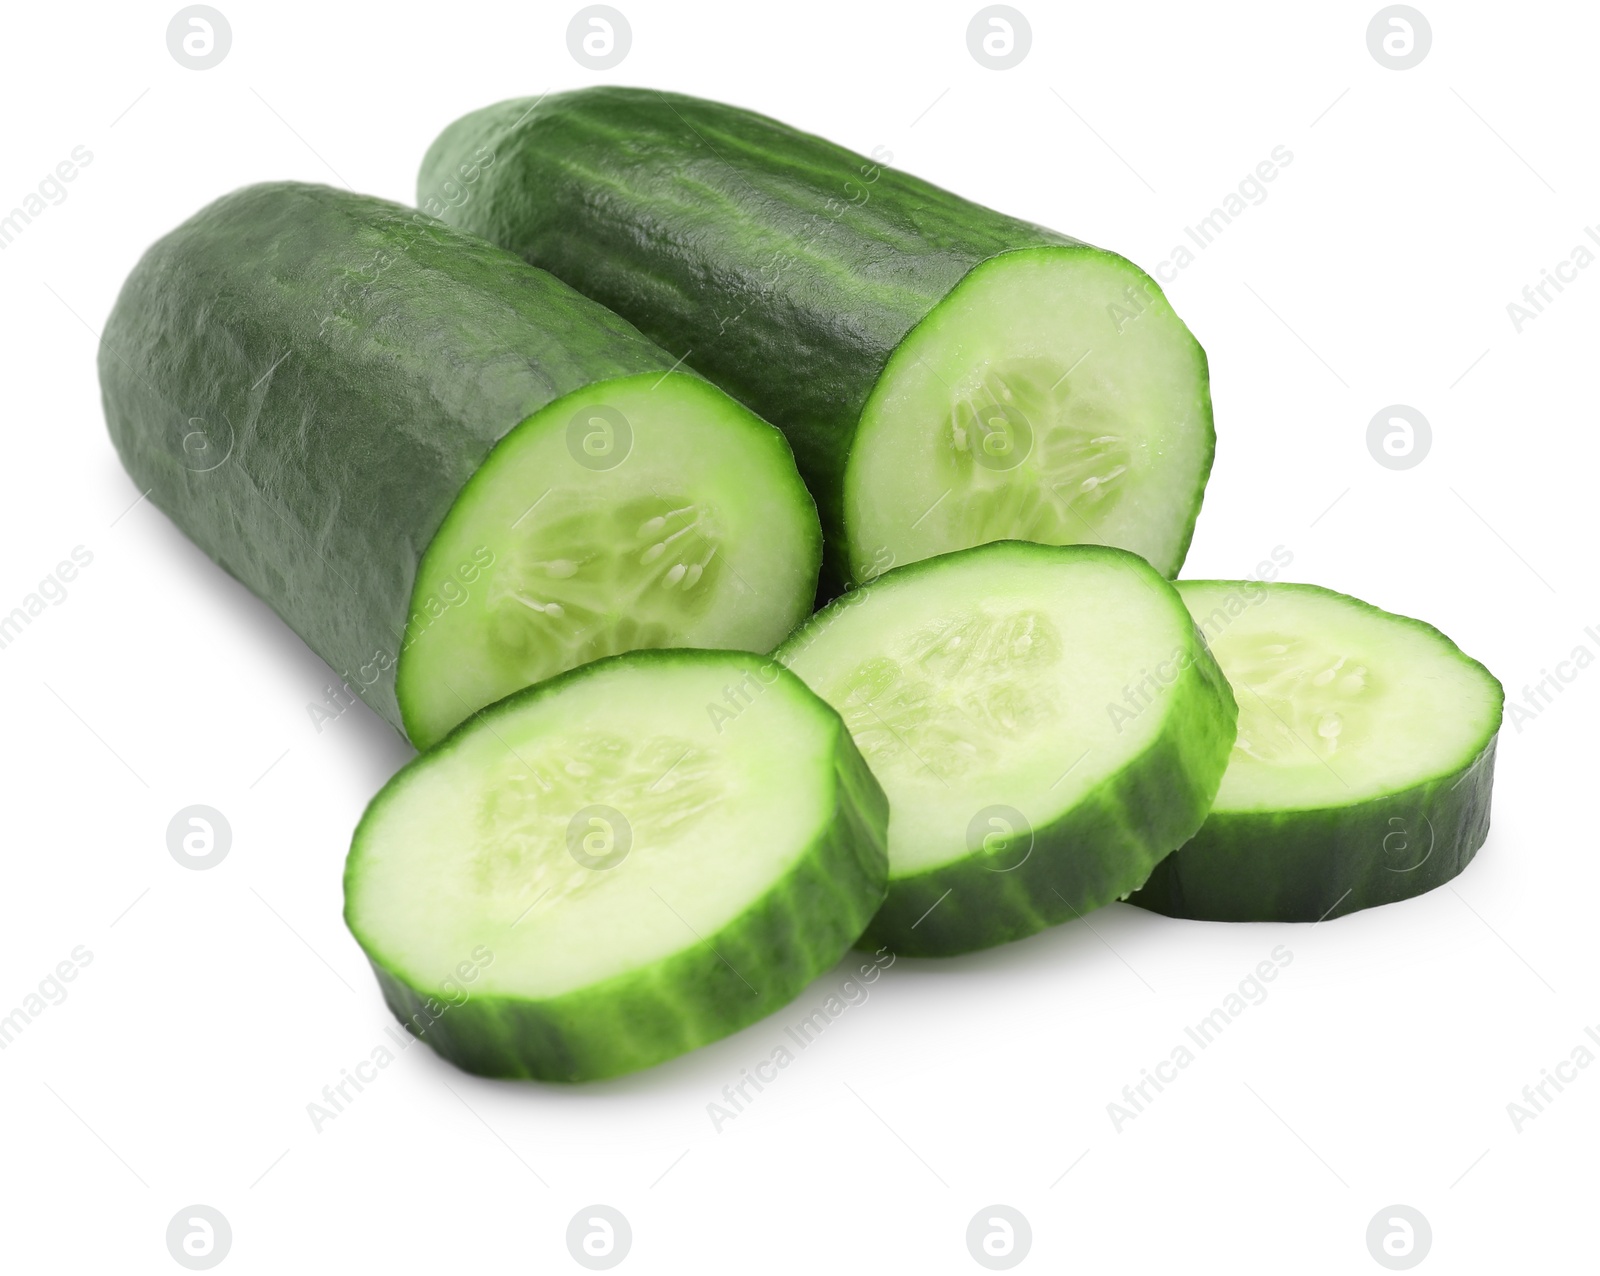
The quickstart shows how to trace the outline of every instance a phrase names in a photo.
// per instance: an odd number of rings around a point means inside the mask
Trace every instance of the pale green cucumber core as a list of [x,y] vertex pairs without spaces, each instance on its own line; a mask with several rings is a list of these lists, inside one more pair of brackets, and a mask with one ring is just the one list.
[[1123,562],[1083,561],[1068,566],[1019,546],[1020,552],[935,563],[885,577],[830,615],[827,625],[802,630],[776,654],[839,711],[890,799],[890,878],[923,872],[973,853],[973,820],[989,806],[1009,806],[1035,828],[1043,828],[1148,747],[1162,726],[1163,708],[1154,703],[1138,715],[1109,713],[1147,670],[1193,647],[1188,617]]
[[486,897],[532,903],[536,898],[555,907],[603,888],[604,874],[566,853],[570,820],[602,794],[605,803],[626,814],[626,829],[599,813],[581,819],[571,833],[585,855],[600,863],[631,852],[632,843],[659,847],[680,845],[728,794],[716,752],[680,736],[663,734],[640,738],[602,732],[575,731],[565,734],[558,745],[543,744],[505,756],[481,778],[482,789],[463,849],[462,864]]
[[371,810],[359,838],[363,856],[352,886],[352,925],[374,952],[417,987],[436,987],[480,944],[493,955],[476,987],[484,992],[534,998],[554,997],[657,962],[719,933],[785,877],[835,816],[833,771],[814,760],[832,758],[838,724],[795,684],[743,677],[751,704],[730,724],[709,711],[746,672],[724,660],[676,664],[612,665],[496,715],[492,729],[460,733],[428,757]]
[[815,513],[780,434],[699,379],[679,373],[605,382],[552,403],[505,438],[465,488],[425,555],[413,594],[412,621],[396,682],[409,736],[425,748],[473,710],[567,668],[623,651],[664,646],[770,650],[809,609],[817,550]]
[[1346,806],[1407,788],[1466,766],[1491,732],[1499,710],[1500,690],[1489,673],[1434,628],[1314,586],[1236,582],[1178,582],[1178,588],[1235,692],[1239,712],[1236,742],[1213,810],[1258,811]]
[[1214,444],[1204,354],[1150,278],[1124,259],[1093,248],[1050,247],[1004,253],[975,268],[896,349],[867,404],[845,478],[845,518],[855,578],[864,580],[883,568],[999,539],[1116,545],[1140,553],[1165,575],[1174,575],[1186,550]]
[[516,528],[487,590],[491,644],[502,661],[532,682],[543,669],[567,667],[626,650],[665,645],[682,628],[705,612],[717,590],[722,567],[717,560],[723,537],[708,504],[678,493],[643,495],[608,508],[555,510],[547,518],[532,517]]

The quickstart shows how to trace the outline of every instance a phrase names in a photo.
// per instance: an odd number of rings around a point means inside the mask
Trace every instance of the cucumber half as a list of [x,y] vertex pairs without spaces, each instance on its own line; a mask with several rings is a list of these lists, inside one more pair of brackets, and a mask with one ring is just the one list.
[[149,248],[128,278],[104,330],[99,366],[108,430],[131,477],[201,549],[271,605],[368,705],[424,749],[471,712],[528,683],[597,656],[639,645],[771,649],[811,607],[822,553],[818,517],[783,435],[599,304],[491,244],[394,203],[327,187],[280,181],[246,188],[217,200]]
[[1152,278],[1121,256],[978,204],[791,126],[733,105],[645,89],[602,86],[494,104],[452,122],[427,151],[418,180],[422,209],[494,241],[610,307],[786,432],[824,522],[828,591],[928,556],[1002,538],[1118,545],[1138,551],[1170,577],[1184,561],[1215,445],[1206,357]]
[[[567,396],[532,417],[501,442],[459,495],[421,561],[413,598],[411,631],[396,674],[396,694],[408,736],[425,749],[474,709],[565,669],[636,648],[696,647],[769,651],[805,612],[822,550],[815,514],[782,436],[719,390],[692,374],[675,372],[608,381]],[[461,567],[489,561],[472,585],[463,582]]]
[[1495,748],[1504,699],[1499,681],[1434,627],[1314,585],[1244,581],[1184,581],[1177,586],[1235,690],[1239,706],[1237,742],[1209,818],[1193,840],[1162,863],[1131,901],[1167,915],[1219,921],[1316,921],[1421,894],[1459,875],[1488,835]]
[[1231,693],[1175,589],[1143,559],[1123,550],[998,542],[895,569],[817,613],[774,653],[840,711],[891,800],[887,899],[861,942],[923,957],[953,954],[1017,939],[1120,898],[1141,885],[1157,862],[1198,830],[1220,782],[1233,741],[1235,710]]
[[346,922],[372,963],[388,1005],[414,1034],[466,1071],[488,1075],[578,1082],[638,1070],[726,1035],[787,1003],[850,947],[884,896],[887,802],[838,715],[778,663],[745,653],[660,650],[616,655],[553,678],[485,709],[396,775],[373,800],[355,832],[345,874]]

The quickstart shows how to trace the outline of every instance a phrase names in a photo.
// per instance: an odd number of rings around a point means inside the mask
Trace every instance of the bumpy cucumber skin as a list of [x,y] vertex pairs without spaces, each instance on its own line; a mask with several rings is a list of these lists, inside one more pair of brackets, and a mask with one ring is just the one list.
[[[844,512],[844,478],[863,408],[898,346],[976,266],[1010,251],[1054,246],[1104,252],[1069,236],[996,212],[874,160],[749,110],[685,95],[622,87],[594,87],[486,107],[451,123],[429,148],[419,173],[418,206],[507,248],[611,307],[785,432],[819,508],[825,535],[824,594],[831,595],[852,578]],[[1210,460],[1193,496],[1188,535],[1168,574],[1175,575],[1192,536]],[[1209,390],[1202,386],[1206,430],[1211,429]]]
[[[1172,917],[1217,921],[1317,922],[1420,895],[1453,879],[1466,868],[1489,833],[1494,764],[1502,712],[1498,708],[1491,728],[1465,766],[1397,792],[1345,807],[1259,812],[1213,811],[1194,838],[1162,863],[1129,902]],[[1271,589],[1324,593],[1438,636],[1499,689],[1498,679],[1431,624],[1385,612],[1359,599],[1312,585],[1277,583]]]
[[269,182],[218,199],[151,247],[128,278],[105,329],[98,362],[109,434],[130,476],[200,548],[274,608],[322,658],[403,735],[394,671],[406,645],[418,562],[463,486],[499,440],[541,408],[582,387],[644,373],[659,379],[675,361],[624,320],[555,279],[475,237],[388,201],[314,185]]
[[[1191,661],[1164,693],[1165,711],[1160,730],[1148,749],[1098,785],[1061,818],[1033,829],[1032,849],[1017,867],[996,870],[978,853],[918,874],[889,878],[884,903],[856,945],[869,952],[884,946],[900,955],[922,957],[952,956],[1020,939],[1126,897],[1149,877],[1158,864],[1202,827],[1222,779],[1234,743],[1237,708],[1231,689],[1192,620]],[[1176,592],[1143,559],[1127,551],[1101,546],[1046,547],[1005,541],[956,552],[895,569],[880,579],[936,569],[940,563],[963,555],[990,553],[1002,544],[1009,549],[1121,560],[1150,578],[1151,587],[1171,592],[1173,605],[1182,607]],[[852,606],[861,590],[830,603],[774,653],[778,659],[805,641],[807,626],[829,624],[833,609]]]
[[441,1011],[443,993],[410,983],[362,935],[352,915],[352,895],[361,871],[363,832],[373,813],[402,785],[408,772],[451,747],[453,739],[468,731],[493,728],[495,719],[621,661],[640,664],[685,659],[724,661],[730,653],[666,649],[624,653],[563,673],[478,711],[435,748],[398,772],[374,798],[354,835],[345,874],[346,923],[369,958],[387,1005],[408,1030],[462,1070],[490,1077],[561,1082],[593,1081],[647,1068],[728,1035],[780,1009],[847,953],[883,899],[887,867],[888,801],[838,715],[789,671],[753,655],[748,667],[773,672],[796,685],[835,726],[832,762],[836,797],[834,817],[801,854],[788,874],[732,923],[661,962],[558,997],[538,999],[477,995]]
[[1214,812],[1191,841],[1159,864],[1148,881],[1128,902],[1173,917],[1215,921],[1316,922],[1423,894],[1461,874],[1486,839],[1489,829],[1496,735],[1468,766],[1423,784],[1351,807],[1262,813]]

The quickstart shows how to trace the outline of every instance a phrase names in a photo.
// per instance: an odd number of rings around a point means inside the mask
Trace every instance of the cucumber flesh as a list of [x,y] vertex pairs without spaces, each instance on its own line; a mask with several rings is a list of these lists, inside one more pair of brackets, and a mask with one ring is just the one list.
[[[1183,562],[1212,453],[1206,362],[1200,348],[1144,273],[1114,254],[1076,245],[1002,253],[977,267],[908,337],[892,356],[862,415],[859,437],[844,478],[854,578],[869,579],[875,563],[902,563],[999,539],[1026,539],[1050,544],[1105,543],[1132,549],[1170,577]],[[1135,303],[1144,307],[1136,323],[1123,318]]]
[[[888,895],[862,942],[911,955],[948,955],[1019,938],[1122,897],[1144,882],[1155,864],[1199,829],[1224,770],[1235,730],[1233,698],[1174,589],[1143,559],[1126,551],[1096,547],[1050,547],[1011,541],[960,551],[897,569],[834,602],[801,627],[775,654],[840,711],[891,800]],[[1139,712],[1121,708],[1144,680]]]
[[1461,872],[1488,835],[1494,752],[1504,699],[1497,679],[1435,628],[1315,585],[1187,580],[1177,586],[1234,688],[1239,706],[1238,739],[1210,816],[1194,840],[1161,864],[1132,902],[1170,915],[1218,920],[1314,921],[1421,894]]
[[[610,381],[564,397],[535,415],[502,441],[460,494],[420,564],[413,608],[413,634],[397,673],[397,693],[408,735],[424,749],[473,710],[563,670],[621,651],[668,646],[769,651],[799,619],[814,588],[821,543],[813,505],[797,477],[784,439],[701,378],[676,372]],[[461,566],[486,561],[470,586],[461,583]]]
[[[837,715],[787,670],[764,658],[743,653],[667,650],[626,653],[568,672],[493,705],[397,774],[373,800],[354,835],[345,878],[347,923],[372,962],[389,1005],[415,1034],[460,1067],[486,1075],[576,1081],[640,1069],[732,1032],[788,1002],[848,949],[883,898],[887,802]],[[710,711],[727,704],[730,687],[742,693],[739,713]]]

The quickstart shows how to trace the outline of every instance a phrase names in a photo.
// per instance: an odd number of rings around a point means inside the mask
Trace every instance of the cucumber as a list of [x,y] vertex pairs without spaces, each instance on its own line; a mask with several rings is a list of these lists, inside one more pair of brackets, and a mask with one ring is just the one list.
[[1161,864],[1131,902],[1170,916],[1223,921],[1318,921],[1424,893],[1460,874],[1488,835],[1495,749],[1504,700],[1500,682],[1436,628],[1318,586],[1249,581],[1181,581],[1177,587],[1207,638],[1240,703],[1237,742],[1210,816],[1193,840]]
[[884,896],[887,801],[837,714],[779,664],[741,652],[639,651],[603,659],[508,697],[474,717],[391,779],[370,804],[354,835],[345,875],[346,922],[371,961],[388,1004],[410,1031],[460,1068],[489,1076],[577,1082],[641,1069],[721,1037],[786,1004],[848,950]]
[[891,801],[886,901],[864,934],[861,947],[918,956],[950,955],[1017,939],[1120,898],[1143,883],[1158,861],[1198,831],[1224,773],[1234,736],[1235,706],[1229,689],[1174,588],[1141,557],[1112,548],[999,542],[899,567],[820,610],[774,653],[841,713]]
[[830,582],[865,581],[892,565],[1007,537],[1050,543],[1109,543],[1139,552],[1169,577],[1183,564],[1215,447],[1206,357],[1151,278],[1122,257],[981,206],[831,143],[740,108],[656,90],[600,87],[489,106],[452,123],[427,151],[418,182],[424,209],[501,244],[609,306],[786,431],[823,518]]
[[811,607],[821,551],[816,513],[781,434],[590,299],[489,244],[393,203],[319,186],[277,182],[243,189],[212,204],[149,249],[126,283],[105,330],[99,364],[108,428],[129,475],[204,551],[268,603],[380,714],[424,748],[475,709],[560,670],[617,651],[656,645],[770,650]]

